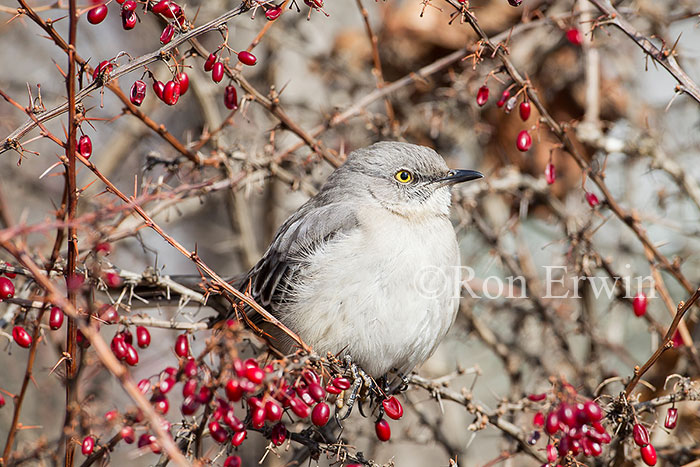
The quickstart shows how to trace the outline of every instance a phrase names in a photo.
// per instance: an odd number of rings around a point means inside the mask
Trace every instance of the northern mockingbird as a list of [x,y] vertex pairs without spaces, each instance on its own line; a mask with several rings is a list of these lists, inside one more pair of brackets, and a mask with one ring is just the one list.
[[[255,300],[296,333],[321,356],[328,352],[351,357],[352,361],[374,377],[381,377],[393,369],[400,374],[408,372],[431,355],[454,321],[459,301],[459,275],[460,257],[454,229],[449,219],[451,185],[484,177],[481,173],[471,170],[450,170],[441,156],[430,148],[406,143],[382,142],[350,153],[345,164],[332,173],[317,195],[309,200],[283,223],[263,257],[238,284],[239,290],[250,290]],[[283,352],[293,351],[290,337],[254,318],[272,337],[272,344]]]

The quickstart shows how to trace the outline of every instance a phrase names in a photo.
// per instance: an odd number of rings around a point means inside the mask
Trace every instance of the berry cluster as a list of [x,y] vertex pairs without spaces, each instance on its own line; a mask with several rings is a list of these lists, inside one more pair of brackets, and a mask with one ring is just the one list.
[[[602,455],[603,445],[610,443],[611,437],[602,424],[603,412],[597,403],[587,400],[576,394],[575,389],[564,382],[564,394],[550,408],[546,413],[539,411],[534,415],[533,424],[536,429],[530,437],[529,442],[534,445],[540,438],[540,428],[548,437],[548,442],[545,448],[548,462],[552,464],[557,462],[564,463],[566,458],[573,458],[582,454],[587,457],[596,457]],[[532,394],[527,397],[531,402],[541,402],[547,400],[547,394]]]
[[[139,20],[136,12],[140,5],[144,14],[151,12],[167,22],[158,39],[162,45],[167,45],[172,41],[176,34],[185,32],[190,26],[183,8],[173,0],[146,1],[124,0],[116,0],[121,6],[121,16],[122,26],[126,31],[134,28]],[[150,71],[146,72],[151,76],[153,91],[158,98],[168,105],[175,105],[187,91],[189,87],[189,76],[184,72],[185,67],[183,63],[175,62],[175,70],[171,79],[164,82],[156,79]],[[211,54],[205,62],[204,67],[205,71],[211,71],[212,80],[216,83],[223,81],[226,69],[225,63],[218,58],[218,50],[228,47],[224,43],[216,52]],[[143,80],[139,79],[132,84],[129,95],[131,103],[138,107],[142,104],[147,94],[147,85]],[[97,25],[104,21],[108,13],[107,5],[101,3],[87,10],[87,18],[89,23]],[[230,84],[225,88],[224,103],[227,108],[232,110],[237,108],[237,94],[234,85]],[[107,60],[100,63],[94,70],[93,79],[104,81],[104,77],[112,71],[114,65],[111,61]],[[251,67],[257,63],[257,58],[251,52],[243,50],[236,54],[238,62]],[[275,20],[281,15],[282,10],[279,6],[267,5],[265,9],[265,15],[268,20]],[[312,5],[316,8],[320,8],[324,2],[317,1]],[[85,158],[90,157],[81,151]]]
[[[229,452],[241,446],[251,430],[259,432],[278,447],[290,438],[289,423],[310,424],[315,427],[323,427],[329,423],[333,405],[339,405],[352,385],[352,381],[342,375],[330,376],[324,370],[322,378],[316,369],[305,366],[290,370],[274,364],[261,365],[256,359],[234,359],[217,371],[192,356],[188,336],[185,332],[177,336],[173,349],[178,358],[179,365],[166,367],[159,375],[139,381],[137,387],[150,401],[157,413],[167,415],[170,409],[170,392],[180,384],[183,398],[180,413],[186,417],[205,417],[208,436],[229,451],[224,464],[231,466],[240,465],[240,458]],[[390,426],[383,416],[396,420],[403,416],[403,407],[395,396],[383,399],[379,408],[380,416],[375,426],[377,438],[384,442],[391,438]],[[110,346],[115,356],[131,365],[138,363],[138,354],[133,345],[134,337],[128,329],[120,329],[113,338]],[[134,428],[142,422],[141,413],[121,415],[113,409],[105,414],[105,419],[113,425],[117,424],[122,440],[128,444],[136,441]],[[153,433],[145,432],[139,436],[137,445],[158,454],[161,449]],[[135,331],[135,343],[142,349],[150,345],[151,337],[146,327],[138,326]],[[97,435],[92,433],[83,439],[83,454],[90,455],[96,446]],[[234,332],[238,326],[230,320],[224,332]],[[109,309],[100,316],[109,323]],[[165,428],[170,431],[169,423]]]
[[[498,108],[503,108],[506,113],[510,113],[516,106],[520,92],[514,96],[511,96],[510,88],[506,88],[502,93],[496,104]],[[528,130],[521,130],[517,136],[516,141],[516,148],[522,152],[525,152],[529,150],[532,144],[532,138]],[[524,96],[518,107],[518,112],[522,121],[525,122],[530,118],[532,107],[526,93],[522,91]],[[484,106],[488,100],[490,92],[487,85],[482,85],[477,92],[476,101],[478,106]]]

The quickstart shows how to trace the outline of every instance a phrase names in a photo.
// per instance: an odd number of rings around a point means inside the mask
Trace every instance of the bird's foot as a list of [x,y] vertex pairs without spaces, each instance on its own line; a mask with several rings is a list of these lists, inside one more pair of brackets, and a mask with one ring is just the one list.
[[352,386],[345,392],[345,396],[342,400],[342,406],[336,412],[336,418],[338,422],[342,421],[349,417],[356,402],[367,396],[378,392],[378,387],[374,380],[361,368],[356,365],[352,360],[350,356],[345,356],[345,363],[352,376]]

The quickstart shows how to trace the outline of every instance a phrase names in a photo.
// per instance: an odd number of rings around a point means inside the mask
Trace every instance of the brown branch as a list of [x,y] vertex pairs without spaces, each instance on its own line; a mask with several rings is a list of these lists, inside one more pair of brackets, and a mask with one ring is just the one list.
[[588,0],[593,4],[603,13],[608,17],[599,21],[599,23],[606,24],[610,24],[618,28],[634,41],[641,49],[657,63],[667,70],[676,80],[679,83],[676,90],[687,94],[697,102],[700,103],[700,88],[680,66],[677,62],[673,54],[673,50],[669,50],[663,45],[661,50],[655,46],[649,39],[635,29],[615,8],[609,0]]
[[[76,119],[76,72],[75,49],[78,17],[77,13],[76,0],[69,0],[69,47],[67,51],[68,65],[68,72],[66,78],[68,114],[68,138],[65,145],[66,157],[68,162],[65,173],[65,178],[67,198],[67,217],[69,224],[76,216],[78,197],[76,182],[76,152],[78,123]],[[65,467],[73,467],[75,444],[70,434],[73,432],[73,420],[79,409],[77,390],[78,361],[77,356],[77,329],[75,319],[70,316],[67,321],[65,372],[65,386],[66,396],[65,419],[62,433],[65,439]],[[78,249],[77,228],[73,225],[68,228],[68,239],[67,265],[64,274],[68,283],[75,277],[77,262]],[[67,297],[73,307],[77,308],[77,288],[68,286]]]
[[565,128],[556,121],[542,103],[536,90],[520,73],[512,62],[507,51],[502,45],[494,43],[483,30],[474,15],[455,0],[443,0],[462,13],[465,20],[481,39],[481,43],[492,51],[494,56],[500,60],[505,70],[517,85],[525,89],[531,102],[538,110],[542,119],[549,127],[551,131],[561,142],[564,148],[571,156],[584,173],[594,182],[605,198],[607,205],[614,214],[633,231],[643,245],[651,250],[663,269],[670,273],[690,294],[695,289],[683,274],[679,265],[672,263],[661,253],[648,236],[637,218],[631,213],[622,208],[612,195],[604,180],[604,174],[594,171],[573,143]]
[[525,435],[519,427],[504,419],[498,411],[488,409],[485,405],[474,399],[467,393],[458,393],[449,389],[426,378],[413,374],[408,379],[409,383],[427,390],[435,397],[441,399],[450,400],[464,406],[471,413],[478,416],[482,415],[488,418],[489,423],[517,441],[523,451],[540,462],[547,462],[546,456],[528,443]]
[[634,376],[625,388],[625,396],[628,398],[642,377],[656,362],[665,351],[673,347],[672,339],[681,320],[685,314],[700,297],[700,288],[698,288],[686,302],[679,302],[676,314],[661,344],[650,358],[644,364],[641,368],[636,367],[634,371]]
[[163,427],[162,420],[132,380],[129,372],[116,358],[95,327],[91,326],[82,319],[78,311],[69,300],[65,298],[57,287],[44,275],[28,253],[10,241],[1,241],[0,245],[19,261],[25,267],[29,269],[38,285],[47,292],[47,299],[58,306],[71,318],[75,320],[76,325],[93,347],[98,357],[108,371],[120,380],[121,384],[125,391],[137,405],[143,413],[151,428],[155,432],[159,443],[175,463],[180,466],[189,466],[189,464]]
[[[359,9],[364,21],[366,31],[372,47],[373,69],[377,83],[377,88],[381,89],[385,84],[379,52],[378,44],[378,40],[372,29],[369,18],[369,15],[361,0],[356,0]],[[395,113],[391,102],[387,96],[385,96],[384,100],[388,119],[390,123],[390,127],[394,130],[397,126],[397,122],[395,120]]]
[[215,283],[219,287],[245,303],[258,313],[266,320],[277,327],[285,333],[298,344],[300,348],[307,352],[311,352],[311,348],[301,340],[302,339],[271,314],[260,306],[253,298],[240,292],[233,287],[222,278],[212,269],[201,260],[196,251],[190,251],[168,234],[132,199],[123,194],[120,190],[101,173],[93,163],[84,158],[80,154],[76,154],[77,158],[101,180],[105,185],[108,191],[114,194],[127,204],[134,212],[144,220],[144,224],[156,232],[168,243],[178,251],[197,265],[199,270],[207,274]]
[[[172,50],[191,39],[215,29],[232,18],[241,14],[247,10],[244,4],[237,8],[229,11],[201,26],[176,37],[168,44],[153,52],[143,55],[115,68],[79,91],[76,95],[75,102],[79,103],[93,91],[98,89],[103,85],[115,93],[126,107],[128,111],[142,120],[147,126],[155,131],[177,150],[197,164],[202,162],[199,157],[189,151],[161,125],[157,124],[135,107],[114,81],[121,76],[168,56]],[[30,18],[47,32],[53,41],[62,49],[67,52],[70,47],[59,34],[27,5],[25,0],[19,0]],[[7,136],[0,147],[0,154],[13,148],[19,140],[37,125],[37,121],[31,119]],[[69,110],[67,102],[35,116],[39,122],[45,122],[62,114]],[[76,52],[75,59],[88,73],[93,69]]]

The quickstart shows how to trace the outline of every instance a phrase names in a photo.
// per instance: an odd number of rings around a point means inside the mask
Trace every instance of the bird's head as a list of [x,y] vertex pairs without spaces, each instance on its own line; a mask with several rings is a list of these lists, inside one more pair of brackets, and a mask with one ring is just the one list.
[[482,173],[472,170],[455,170],[449,169],[443,158],[433,150],[427,147],[407,143],[391,142],[381,142],[353,152],[349,155],[346,163],[332,174],[326,185],[338,188],[354,196],[360,196],[398,215],[410,218],[448,214],[450,205],[450,187],[454,184],[482,178]]

